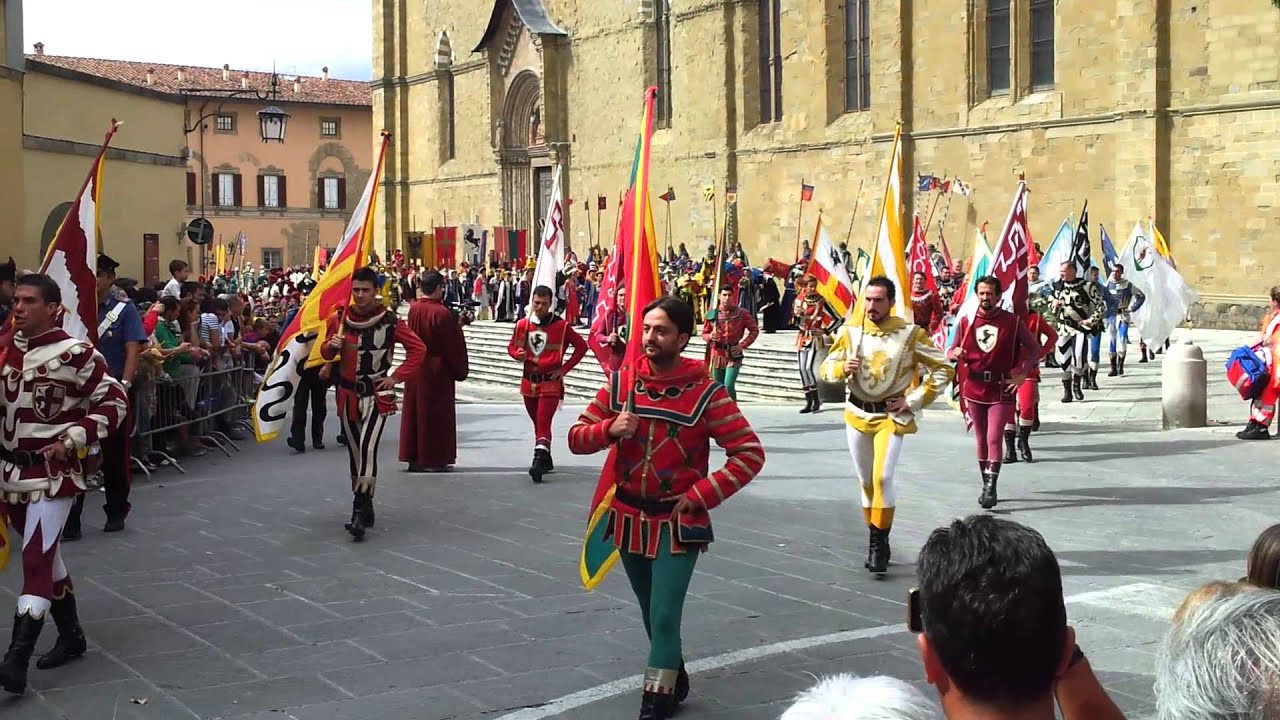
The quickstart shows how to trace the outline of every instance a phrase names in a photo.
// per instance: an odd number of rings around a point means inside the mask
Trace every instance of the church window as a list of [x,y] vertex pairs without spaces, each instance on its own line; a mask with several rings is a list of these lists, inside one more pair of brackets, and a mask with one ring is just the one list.
[[1053,87],[1055,79],[1054,64],[1055,39],[1054,32],[1054,0],[1031,0],[1030,5],[1031,39],[1031,74],[1032,88],[1039,90]]
[[768,123],[780,121],[782,117],[782,65],[780,31],[780,7],[782,0],[759,0],[758,11],[760,58],[759,57],[761,123]]
[[871,59],[870,24],[870,0],[845,0],[844,9],[845,45],[845,111],[864,111],[870,109],[870,81]]
[[1010,0],[988,0],[986,22],[987,89],[992,96],[1008,94],[1010,89],[1010,57],[1011,25]]
[[655,11],[657,83],[658,92],[656,98],[655,121],[657,128],[670,128],[672,120],[672,88],[670,0],[657,0],[657,6]]

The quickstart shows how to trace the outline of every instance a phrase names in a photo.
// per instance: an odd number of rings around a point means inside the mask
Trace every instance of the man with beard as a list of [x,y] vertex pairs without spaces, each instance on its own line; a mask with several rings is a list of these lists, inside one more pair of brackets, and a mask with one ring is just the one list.
[[864,517],[870,533],[868,557],[863,566],[875,574],[886,573],[890,559],[889,537],[896,506],[894,474],[905,436],[917,432],[916,416],[942,392],[955,376],[952,367],[922,328],[890,314],[898,290],[889,278],[877,275],[868,281],[862,299],[864,310],[862,323],[844,326],[821,368],[821,377],[828,382],[845,382],[850,394],[845,408],[846,436],[860,488]]
[[[354,271],[351,281],[352,303],[345,311],[330,319],[328,327],[329,340],[321,347],[321,354],[325,361],[338,363],[334,373],[338,413],[347,442],[353,498],[351,521],[345,527],[357,542],[363,539],[367,528],[373,527],[375,519],[373,504],[378,468],[377,455],[386,418],[396,412],[395,384],[414,378],[424,362],[426,350],[418,336],[391,311],[379,302],[377,273],[367,266]],[[390,372],[396,342],[405,349],[405,359],[394,373]]]
[[1082,384],[1088,368],[1088,338],[1094,328],[1099,327],[1105,308],[1105,303],[1095,284],[1078,276],[1075,262],[1067,261],[1060,265],[1060,279],[1053,284],[1050,306],[1059,334],[1059,340],[1055,354],[1056,362],[1063,372],[1063,403],[1069,403],[1075,400],[1083,400]]
[[[509,356],[523,364],[521,391],[527,412],[534,425],[535,445],[533,460],[528,472],[534,483],[541,483],[544,475],[554,470],[554,462],[550,451],[552,419],[564,395],[564,377],[581,361],[588,349],[586,341],[564,320],[551,311],[555,295],[550,288],[540,285],[533,289],[531,314],[518,321],[508,347]],[[572,355],[565,361],[564,352],[572,347]]]
[[426,347],[426,359],[420,372],[406,382],[404,397],[404,414],[400,437],[399,460],[408,463],[410,472],[444,472],[450,470],[456,460],[456,423],[455,384],[466,379],[469,367],[463,323],[442,301],[444,293],[444,277],[438,272],[432,271],[425,274],[421,280],[422,298],[412,302],[406,323]]
[[1003,287],[997,277],[985,275],[974,283],[979,305],[973,317],[960,317],[948,357],[958,363],[961,395],[965,401],[977,443],[977,456],[982,478],[982,491],[978,502],[983,509],[992,509],[997,503],[997,485],[1002,456],[1001,438],[1014,417],[1014,394],[1038,363],[1041,347],[1026,326],[1016,315],[998,306]]
[[[569,448],[576,454],[589,454],[611,448],[603,472],[616,476],[602,478],[617,488],[605,521],[641,609],[644,625],[651,644],[645,673],[640,719],[667,720],[690,691],[681,648],[681,616],[697,557],[713,539],[709,512],[752,480],[762,469],[766,455],[755,432],[723,386],[710,380],[704,362],[681,357],[695,326],[692,307],[670,296],[654,300],[645,308],[642,332],[644,354],[633,369],[635,386],[620,388],[621,373],[615,373],[569,431]],[[725,466],[709,473],[709,445],[713,439],[727,454]]]
[[713,379],[725,386],[731,397],[736,400],[736,380],[744,361],[744,351],[758,338],[759,328],[753,316],[733,302],[733,288],[725,284],[719,292],[717,308],[709,312],[701,334],[710,349],[710,363]]

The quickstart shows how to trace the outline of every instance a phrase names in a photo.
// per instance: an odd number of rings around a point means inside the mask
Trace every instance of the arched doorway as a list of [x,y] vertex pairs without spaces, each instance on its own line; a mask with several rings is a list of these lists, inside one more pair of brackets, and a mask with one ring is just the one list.
[[537,74],[530,70],[523,70],[514,77],[507,91],[501,119],[502,126],[500,159],[502,180],[503,216],[505,226],[529,231],[531,236],[537,234],[549,200],[551,189],[552,164],[544,132],[541,83]]

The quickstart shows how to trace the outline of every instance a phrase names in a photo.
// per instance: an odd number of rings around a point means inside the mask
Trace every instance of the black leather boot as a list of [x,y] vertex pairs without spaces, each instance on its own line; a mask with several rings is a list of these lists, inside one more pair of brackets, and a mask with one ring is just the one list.
[[1148,349],[1144,346],[1140,347],[1141,355],[1139,363],[1145,363],[1149,362]]
[[1030,426],[1022,426],[1018,428],[1017,448],[1023,461],[1030,463],[1034,462],[1032,452],[1029,443],[1029,439],[1032,429]]
[[58,631],[58,636],[52,648],[37,659],[36,667],[41,670],[55,668],[85,654],[87,650],[87,642],[78,618],[75,593],[68,591],[64,597],[53,599],[50,612]]
[[994,508],[997,504],[998,500],[997,496],[998,464],[991,463],[989,468],[983,471],[983,483],[982,492],[979,499],[979,503],[982,508],[988,510]]
[[1122,376],[1125,374],[1124,372],[1125,354],[1118,355],[1117,372],[1118,376]]
[[544,463],[544,474],[549,474],[554,472],[555,468],[552,455],[549,449],[545,450],[543,455]]
[[1015,442],[1016,436],[1015,431],[1006,429],[1004,433],[1005,447],[1005,453],[1003,462],[1008,463],[1015,463],[1018,461],[1015,449]]
[[805,414],[813,412],[813,393],[807,389],[804,391],[805,397],[805,406],[800,410],[800,414]]
[[546,462],[543,456],[550,453],[542,448],[535,448],[534,454],[529,471],[532,480],[535,484],[542,483],[543,476],[546,472]]
[[82,540],[81,513],[84,501],[84,494],[82,493],[77,496],[72,508],[64,525],[61,537],[61,541],[66,542],[72,542]]
[[682,659],[675,687],[675,704],[680,704],[686,700],[690,691],[690,679],[686,669],[684,661]]
[[1118,368],[1118,364],[1117,357],[1113,354],[1110,358],[1110,369],[1108,373],[1108,377],[1113,377],[1119,375]]
[[638,720],[667,720],[673,716],[676,704],[675,695],[650,691],[643,691],[642,704]]
[[44,617],[34,618],[28,612],[14,617],[11,643],[0,665],[0,687],[10,693],[21,694],[25,692],[30,659],[34,652],[35,646],[44,623]]
[[871,555],[868,570],[875,574],[885,574],[888,570],[890,559],[890,553],[889,538],[890,530],[871,527]]
[[1073,402],[1072,387],[1072,381],[1070,377],[1065,377],[1062,381],[1064,392],[1061,402],[1065,404]]
[[1098,370],[1091,369],[1086,372],[1085,381],[1085,389],[1098,390],[1100,389],[1096,381],[1097,374]]
[[1083,379],[1081,375],[1075,375],[1072,380],[1072,390],[1075,400],[1082,401],[1084,398],[1082,387],[1083,383]]
[[373,503],[373,495],[367,493],[362,511],[363,523],[366,528],[373,528],[376,521]]
[[359,541],[363,540],[366,531],[365,518],[365,505],[364,500],[367,496],[364,493],[356,491],[353,496],[352,515],[349,523],[345,526],[347,530],[352,536],[354,540]]
[[872,561],[875,554],[875,547],[877,540],[877,531],[875,527],[868,525],[869,533],[867,558],[864,564],[864,569],[870,569],[872,565]]
[[815,388],[811,390],[813,408],[811,412],[816,413],[820,411],[822,405],[819,394],[819,390]]

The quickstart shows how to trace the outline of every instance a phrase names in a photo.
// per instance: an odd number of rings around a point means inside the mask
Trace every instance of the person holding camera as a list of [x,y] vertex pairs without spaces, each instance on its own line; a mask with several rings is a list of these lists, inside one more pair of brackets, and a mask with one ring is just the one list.
[[466,343],[462,327],[470,322],[470,313],[460,316],[443,302],[445,280],[441,273],[432,271],[424,274],[419,284],[424,296],[411,304],[407,320],[408,327],[420,339],[427,349],[425,361],[419,371],[406,380],[404,399],[404,414],[400,437],[399,460],[408,463],[409,472],[448,472],[456,461],[456,415],[455,384],[466,379],[469,371]]

